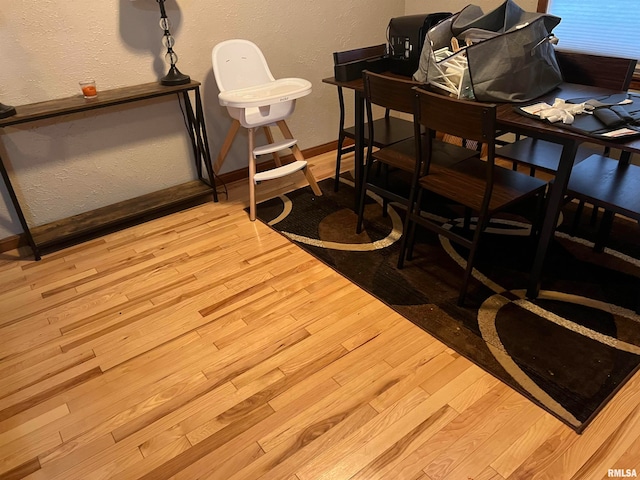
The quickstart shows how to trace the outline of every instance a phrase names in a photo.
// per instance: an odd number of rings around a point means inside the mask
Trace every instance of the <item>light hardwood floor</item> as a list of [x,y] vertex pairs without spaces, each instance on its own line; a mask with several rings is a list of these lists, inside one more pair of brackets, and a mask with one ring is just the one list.
[[[608,479],[608,469],[640,469],[640,374],[633,378],[581,436],[262,224],[250,222],[244,210],[248,190],[244,183],[230,186],[229,197],[109,235],[32,261],[25,250],[22,260],[15,251],[0,255],[0,479],[18,478],[41,479],[258,479],[459,480]],[[332,175],[333,153],[310,160],[319,179]],[[282,181],[258,186],[261,197],[296,186]]]

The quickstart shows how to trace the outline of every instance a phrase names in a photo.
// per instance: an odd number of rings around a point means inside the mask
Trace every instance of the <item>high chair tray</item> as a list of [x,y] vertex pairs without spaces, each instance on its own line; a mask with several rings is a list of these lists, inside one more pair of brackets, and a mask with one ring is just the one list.
[[312,86],[310,82],[304,79],[298,78],[283,78],[268,83],[240,89],[227,91],[219,93],[219,100],[221,105],[230,107],[243,108],[265,106],[296,99],[308,95],[311,91]]

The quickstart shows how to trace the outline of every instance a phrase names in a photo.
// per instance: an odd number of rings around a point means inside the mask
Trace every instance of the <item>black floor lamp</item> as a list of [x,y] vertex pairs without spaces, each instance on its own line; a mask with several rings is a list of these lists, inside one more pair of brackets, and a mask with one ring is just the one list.
[[15,107],[5,105],[1,103],[0,104],[0,119],[9,117],[16,114],[16,110]]

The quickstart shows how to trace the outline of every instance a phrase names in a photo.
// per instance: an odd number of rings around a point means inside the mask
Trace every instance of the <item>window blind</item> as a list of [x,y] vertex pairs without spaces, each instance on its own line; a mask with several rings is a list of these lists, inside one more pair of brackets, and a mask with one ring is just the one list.
[[575,51],[603,55],[640,59],[640,5],[638,0],[609,0],[604,2],[600,0],[548,0],[547,12],[561,18],[560,24],[554,28],[554,33],[559,40],[557,48],[562,50]]

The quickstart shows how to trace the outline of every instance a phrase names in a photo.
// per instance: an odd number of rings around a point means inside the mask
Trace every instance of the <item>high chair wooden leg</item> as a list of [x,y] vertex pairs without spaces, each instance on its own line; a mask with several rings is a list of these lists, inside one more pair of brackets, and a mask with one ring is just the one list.
[[214,172],[217,174],[222,166],[229,151],[233,143],[235,137],[241,125],[238,120],[234,119],[230,127],[226,137],[224,141],[219,154],[214,165]]
[[[302,170],[312,190],[316,196],[322,196],[322,192],[317,184],[316,180],[311,171],[308,167],[306,167]],[[292,139],[294,138],[285,121],[281,120],[277,122],[277,124],[281,131],[284,138],[288,139]],[[304,157],[300,149],[296,144],[291,149],[295,159],[299,161],[305,161]]]
[[[273,144],[274,142],[274,138],[272,134],[269,126],[264,126],[263,129],[268,142],[268,143]],[[272,155],[275,165],[278,167],[282,166],[282,163],[278,152],[273,152]]]
[[256,186],[254,178],[256,173],[256,160],[253,153],[255,141],[255,128],[248,128],[248,146],[249,168],[249,192],[250,214],[250,221],[256,221]]

